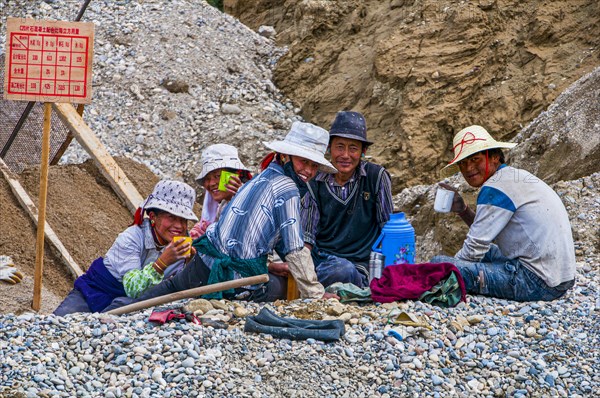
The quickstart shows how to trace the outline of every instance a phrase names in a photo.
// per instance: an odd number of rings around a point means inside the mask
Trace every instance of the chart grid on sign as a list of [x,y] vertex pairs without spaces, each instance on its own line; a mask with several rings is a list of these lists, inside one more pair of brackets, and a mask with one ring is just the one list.
[[86,98],[87,57],[89,44],[88,37],[74,36],[58,36],[30,33],[12,32],[10,38],[11,56],[8,69],[10,84],[7,90],[9,94],[47,95]]
[[46,102],[60,102],[84,104],[91,103],[92,87],[91,81],[92,77],[94,34],[94,24],[86,22],[49,21],[8,17],[6,25],[6,44],[4,98],[8,100]]

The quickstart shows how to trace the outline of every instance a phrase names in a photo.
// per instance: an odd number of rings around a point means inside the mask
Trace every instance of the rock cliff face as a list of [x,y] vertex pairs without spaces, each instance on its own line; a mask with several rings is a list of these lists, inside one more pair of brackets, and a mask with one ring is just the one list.
[[580,79],[567,89],[543,112],[529,125],[519,133],[515,140],[520,144],[511,151],[509,156],[511,163],[517,167],[527,169],[546,181],[555,182],[562,180],[572,180],[590,175],[600,169],[600,67]]
[[369,150],[375,161],[382,163],[394,174],[394,190],[420,183],[431,183],[439,177],[437,171],[450,159],[452,134],[470,124],[482,124],[498,138],[510,139],[539,114],[569,85],[599,65],[600,21],[600,4],[596,0],[527,2],[505,0],[468,2],[395,0],[345,0],[331,1],[309,0],[225,0],[226,10],[254,29],[264,23],[276,27],[278,44],[289,46],[289,52],[279,61],[275,75],[278,86],[301,107],[304,118],[328,128],[337,110],[351,109],[363,112],[367,118],[370,136],[377,143]]

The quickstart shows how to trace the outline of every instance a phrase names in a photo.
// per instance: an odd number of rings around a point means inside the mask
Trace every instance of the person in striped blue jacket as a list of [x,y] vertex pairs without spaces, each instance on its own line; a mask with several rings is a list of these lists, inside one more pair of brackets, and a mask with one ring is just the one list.
[[[186,267],[172,278],[163,281],[144,292],[136,301],[142,301],[172,293],[224,281],[266,273],[271,270],[267,262],[268,254],[276,251],[285,262],[285,274],[294,276],[301,299],[339,298],[334,294],[326,292],[322,284],[318,281],[309,249],[305,249],[300,218],[301,204],[299,186],[311,180],[319,170],[334,174],[338,170],[324,157],[328,141],[328,131],[310,123],[294,122],[285,138],[264,143],[265,147],[276,152],[265,170],[244,184],[225,207],[218,220],[209,226],[205,234],[192,242],[197,253]],[[281,277],[282,269],[276,273],[270,272],[268,284],[241,288],[236,291],[218,292],[210,298],[244,298],[258,302],[273,301],[285,297],[284,282]],[[120,300],[112,303],[105,312],[133,302],[133,300]]]
[[430,262],[451,262],[460,270],[468,293],[477,294],[519,301],[549,301],[561,298],[575,283],[575,254],[571,228],[567,212],[560,198],[546,183],[527,171],[506,165],[502,148],[511,149],[517,144],[496,141],[482,126],[470,126],[456,134],[453,141],[454,158],[443,170],[447,176],[459,171],[469,185],[479,188],[476,211],[470,208],[456,190],[447,184],[439,183],[442,187],[455,191],[451,212],[456,212],[470,228],[462,247],[454,257],[436,255]]

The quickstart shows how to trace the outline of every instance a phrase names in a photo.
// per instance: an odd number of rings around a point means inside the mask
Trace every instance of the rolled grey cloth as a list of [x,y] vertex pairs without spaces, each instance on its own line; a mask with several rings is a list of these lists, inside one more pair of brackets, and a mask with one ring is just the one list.
[[344,335],[345,331],[344,321],[338,320],[325,321],[317,320],[305,320],[279,317],[268,309],[263,307],[257,316],[247,316],[244,330],[245,332],[270,334],[275,337],[293,340],[305,340],[310,338],[323,341],[334,341],[338,340]]

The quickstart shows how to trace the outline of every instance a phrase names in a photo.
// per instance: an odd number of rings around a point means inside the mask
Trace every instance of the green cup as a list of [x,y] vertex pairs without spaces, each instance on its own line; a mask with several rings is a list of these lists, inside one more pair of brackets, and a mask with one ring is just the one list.
[[226,185],[228,184],[232,176],[234,176],[238,177],[238,174],[233,172],[229,172],[225,170],[221,171],[220,179],[218,189],[221,191],[227,191]]

